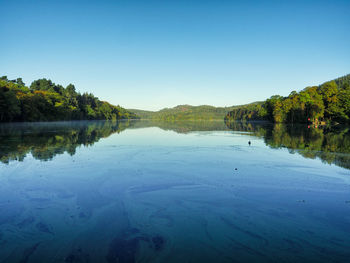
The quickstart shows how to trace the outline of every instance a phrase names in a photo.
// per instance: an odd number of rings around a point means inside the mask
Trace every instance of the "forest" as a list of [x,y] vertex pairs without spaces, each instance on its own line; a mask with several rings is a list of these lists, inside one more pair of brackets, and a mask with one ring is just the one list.
[[337,123],[350,123],[350,74],[347,75],[331,81],[326,82],[318,86],[307,87],[299,92],[293,91],[286,97],[275,95],[263,102],[250,104],[239,107],[227,113],[225,121],[244,120],[264,120],[276,123],[312,123],[316,124]]
[[45,78],[33,81],[28,88],[20,77],[11,81],[5,76],[0,78],[0,122],[45,121],[80,120],[107,120],[130,119],[138,118],[137,115],[119,106],[115,106],[104,101],[101,101],[91,93],[82,93],[77,92],[74,85],[70,84],[66,87],[54,83],[50,80]]

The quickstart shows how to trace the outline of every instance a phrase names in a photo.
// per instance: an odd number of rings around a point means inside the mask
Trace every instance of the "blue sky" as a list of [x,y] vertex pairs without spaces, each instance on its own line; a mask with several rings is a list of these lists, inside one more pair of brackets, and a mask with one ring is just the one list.
[[247,103],[265,99],[275,94],[287,95],[293,90],[300,90],[309,85],[314,85],[350,73],[350,1],[314,1],[310,0],[298,1],[190,1],[136,1],[132,0],[108,1],[32,1],[0,0],[0,75],[6,75],[10,78],[22,77],[27,84],[36,79],[45,77],[65,86],[72,82],[80,92],[91,92],[101,99],[126,107],[155,110],[180,104],[227,106]]

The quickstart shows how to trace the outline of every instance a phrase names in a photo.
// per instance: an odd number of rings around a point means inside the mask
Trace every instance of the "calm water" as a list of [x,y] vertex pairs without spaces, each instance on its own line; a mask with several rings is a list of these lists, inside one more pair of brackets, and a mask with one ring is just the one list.
[[296,126],[210,122],[159,123],[139,121],[118,123],[104,122],[75,122],[0,125],[0,262],[246,262],[350,262],[350,136],[348,128],[318,129]]

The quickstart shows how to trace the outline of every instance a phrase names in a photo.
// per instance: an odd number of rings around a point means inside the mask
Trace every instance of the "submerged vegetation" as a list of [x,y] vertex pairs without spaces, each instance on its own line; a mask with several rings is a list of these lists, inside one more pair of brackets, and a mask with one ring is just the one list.
[[91,93],[82,93],[77,92],[74,85],[70,84],[65,88],[45,78],[33,81],[29,87],[26,86],[20,77],[14,80],[8,80],[6,76],[0,77],[0,122],[25,121],[47,121],[70,120],[111,120],[137,118],[135,114],[119,106],[112,105],[105,101],[101,101]]
[[271,97],[262,103],[255,103],[242,106],[232,110],[225,117],[225,121],[244,120],[265,120],[277,123],[306,123],[311,122],[316,124],[335,123],[350,123],[350,73],[346,76],[330,81],[318,86],[307,87],[300,92],[292,91],[289,96],[285,97],[277,95]]

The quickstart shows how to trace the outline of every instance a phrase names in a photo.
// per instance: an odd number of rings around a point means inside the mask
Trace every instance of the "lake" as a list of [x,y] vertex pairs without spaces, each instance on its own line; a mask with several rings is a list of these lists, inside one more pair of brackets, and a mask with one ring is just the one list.
[[0,124],[0,262],[109,262],[350,262],[350,127],[315,128],[304,125],[273,125],[266,123],[178,122],[132,121],[125,122],[84,121],[70,122]]

